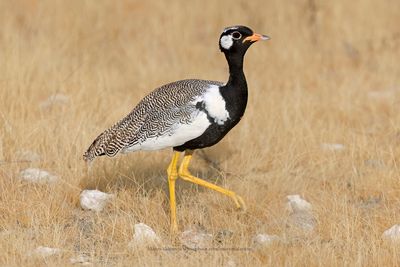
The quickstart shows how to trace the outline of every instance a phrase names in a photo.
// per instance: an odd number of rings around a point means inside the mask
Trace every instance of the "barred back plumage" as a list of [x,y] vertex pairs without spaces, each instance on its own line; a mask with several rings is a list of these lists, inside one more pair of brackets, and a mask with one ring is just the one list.
[[223,86],[221,82],[193,79],[188,79],[167,84],[156,89],[140,101],[136,107],[125,117],[110,128],[98,136],[83,155],[84,161],[92,161],[96,156],[106,155],[111,157],[116,155],[120,151],[144,142],[148,139],[165,135],[173,134],[174,128],[178,123],[183,124],[188,124],[193,120],[199,110],[193,102],[198,97],[205,93],[210,86]]

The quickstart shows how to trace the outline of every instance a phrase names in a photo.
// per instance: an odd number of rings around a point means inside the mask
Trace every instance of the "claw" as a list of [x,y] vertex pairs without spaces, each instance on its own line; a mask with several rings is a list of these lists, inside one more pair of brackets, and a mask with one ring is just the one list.
[[244,210],[246,210],[246,206],[243,200],[240,196],[235,193],[234,192],[232,196],[231,196],[236,205],[237,209]]
[[247,208],[244,201],[243,200],[240,196],[236,195],[237,199],[239,202],[241,207],[239,208],[243,211],[246,211],[247,209]]

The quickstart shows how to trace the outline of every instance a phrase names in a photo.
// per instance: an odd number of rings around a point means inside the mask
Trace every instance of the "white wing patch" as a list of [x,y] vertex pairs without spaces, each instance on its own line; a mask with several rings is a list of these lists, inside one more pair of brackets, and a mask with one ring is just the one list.
[[176,123],[169,132],[161,136],[157,137],[148,138],[143,142],[127,148],[123,149],[121,153],[126,153],[141,150],[157,150],[165,148],[179,146],[185,143],[202,135],[205,131],[211,124],[207,118],[207,114],[200,110],[190,124]]
[[213,118],[216,123],[222,125],[226,120],[230,118],[229,113],[226,109],[226,104],[224,99],[220,93],[219,88],[219,87],[214,85],[209,87],[204,95],[203,94],[202,100],[203,100],[205,104],[205,108],[210,116]]

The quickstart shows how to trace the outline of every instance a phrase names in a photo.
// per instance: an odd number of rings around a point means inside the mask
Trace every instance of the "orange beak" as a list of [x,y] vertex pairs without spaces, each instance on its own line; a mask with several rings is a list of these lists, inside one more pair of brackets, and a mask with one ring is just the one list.
[[264,40],[268,40],[271,38],[269,37],[268,36],[256,33],[255,33],[252,35],[247,37],[243,40],[243,44],[246,41],[257,42],[255,41]]

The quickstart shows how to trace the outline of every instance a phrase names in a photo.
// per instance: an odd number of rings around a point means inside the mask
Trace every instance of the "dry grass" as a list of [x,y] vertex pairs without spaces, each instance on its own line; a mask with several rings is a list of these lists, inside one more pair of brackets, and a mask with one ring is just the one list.
[[[271,265],[302,266],[385,266],[400,265],[399,248],[381,241],[381,232],[400,221],[399,167],[400,145],[400,29],[400,5],[398,1],[357,0],[353,1],[191,1],[27,1],[0,1],[0,139],[2,146],[0,171],[0,266],[66,266],[70,257],[80,252],[88,253],[96,266],[163,265],[199,266],[226,265],[231,259],[239,266]],[[247,248],[255,234],[263,232],[287,237],[287,242],[252,251],[130,251],[127,246],[133,235],[133,225],[141,221],[149,225],[161,236],[166,247],[179,245],[169,233],[169,215],[167,185],[165,170],[171,155],[170,151],[138,153],[95,161],[92,173],[87,173],[81,155],[97,135],[127,113],[150,90],[164,83],[189,77],[219,80],[227,80],[227,65],[216,44],[222,27],[238,23],[247,25],[272,37],[271,42],[255,44],[248,52],[245,64],[250,93],[247,113],[242,122],[219,144],[204,151],[222,170],[210,169],[198,155],[191,169],[200,176],[237,191],[247,201],[247,213],[236,212],[230,200],[218,194],[182,182],[178,183],[178,217],[182,229],[198,223],[212,233],[228,228],[235,233],[222,247]],[[285,203],[287,194],[300,194],[313,204],[317,225],[313,235],[292,234],[285,225]],[[81,211],[78,204],[80,191],[86,188],[96,188],[117,194],[117,198],[106,211],[98,214]],[[18,172],[27,167],[43,168],[59,175],[63,181],[53,185],[31,185],[18,180]],[[26,253],[38,246],[60,247],[66,250],[61,255],[44,259],[28,257]],[[68,104],[41,108],[39,103],[55,93],[63,93],[71,98]],[[33,150],[42,156],[39,162],[18,162],[17,150]],[[321,150],[321,143],[342,143],[346,150],[334,152]],[[376,199],[377,205],[366,205],[370,199]]]

